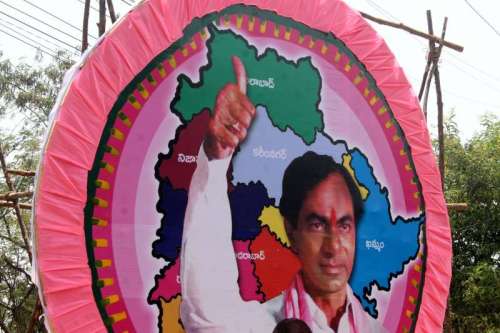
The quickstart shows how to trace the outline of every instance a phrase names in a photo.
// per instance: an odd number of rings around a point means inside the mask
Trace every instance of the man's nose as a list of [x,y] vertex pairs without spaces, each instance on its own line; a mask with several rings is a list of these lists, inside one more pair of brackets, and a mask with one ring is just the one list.
[[337,234],[331,231],[327,233],[325,233],[322,244],[322,249],[321,247],[323,254],[327,257],[334,257],[340,248],[340,240]]

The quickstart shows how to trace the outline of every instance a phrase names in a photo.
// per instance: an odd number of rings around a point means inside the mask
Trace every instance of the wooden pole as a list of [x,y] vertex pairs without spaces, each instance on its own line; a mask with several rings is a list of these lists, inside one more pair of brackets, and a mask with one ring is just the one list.
[[466,203],[447,203],[447,206],[448,210],[458,211],[459,212],[464,211],[468,209],[468,204]]
[[107,0],[107,4],[110,15],[110,18],[112,23],[116,22],[117,19],[114,8],[112,1],[113,0]]
[[[432,65],[425,86],[424,98],[423,103],[423,112],[426,119],[427,119],[427,107],[430,88],[434,72],[434,68],[436,61],[436,54],[434,41],[429,40],[429,58]],[[430,10],[427,10],[426,15],[427,13],[427,21],[429,34],[434,35],[433,28],[432,15]]]
[[[0,207],[15,208],[16,204],[10,201],[8,201],[0,200]],[[18,203],[19,208],[24,209],[32,209],[32,205],[30,204],[22,203]]]
[[88,32],[89,18],[90,4],[90,0],[85,0],[84,9],[83,27],[82,30],[82,49],[81,51],[83,54],[88,47]]
[[426,83],[428,79],[428,74],[429,76],[430,69],[432,62],[431,49],[429,49],[426,66],[424,72],[424,73],[419,91],[418,98],[420,102],[423,96],[425,86],[426,88]]
[[21,198],[27,198],[25,197],[31,198],[33,194],[33,192],[29,191],[22,192],[10,191],[6,193],[0,194],[0,200],[3,200],[14,201]]
[[[439,153],[439,171],[441,174],[441,182],[444,192],[444,153],[444,135],[443,112],[443,95],[441,91],[441,78],[440,78],[438,62],[443,48],[443,44],[440,44],[437,53],[437,58],[434,64],[435,67],[434,74],[435,77],[434,82],[436,86],[436,93],[438,109],[438,131]],[[441,33],[443,40],[446,33],[446,27],[448,23],[448,18],[445,16],[443,24],[443,30]]]
[[98,26],[99,36],[102,36],[104,33],[106,29],[106,0],[99,0],[99,21]]
[[38,321],[39,316],[41,315],[43,310],[42,309],[39,298],[37,297],[36,301],[31,317],[26,333],[32,333],[35,331],[36,325],[36,324]]
[[[32,262],[32,255],[29,244],[27,232],[18,202],[18,198],[12,200],[14,205],[14,209],[18,223],[24,245],[28,254],[30,262]],[[7,187],[11,192],[15,192],[14,186],[11,181],[9,173],[6,171],[8,170],[1,145],[0,146],[0,165],[2,169]]]
[[392,22],[379,18],[373,16],[363,12],[359,12],[361,16],[365,18],[380,24],[390,26],[398,29],[403,30],[415,35],[431,40],[436,43],[441,44],[454,50],[460,52],[464,51],[464,47],[454,43],[445,40],[441,38],[437,37],[432,34],[428,34],[417,30],[407,26],[401,23],[396,23]]
[[35,176],[36,173],[34,171],[18,170],[8,169],[7,172],[12,175],[16,175],[21,176],[31,177]]
[[[423,76],[422,81],[420,88],[418,97],[420,102],[421,101],[424,91],[424,89],[428,80],[429,71],[430,71],[432,63],[432,51],[434,47],[434,43],[430,40],[429,41],[429,50],[427,58],[427,61]],[[426,15],[427,15],[428,29],[429,33],[433,35],[432,19],[431,12],[430,10],[427,10]]]

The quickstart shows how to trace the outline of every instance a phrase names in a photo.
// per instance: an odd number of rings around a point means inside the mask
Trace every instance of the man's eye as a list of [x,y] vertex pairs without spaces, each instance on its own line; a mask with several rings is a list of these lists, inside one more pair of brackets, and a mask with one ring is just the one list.
[[351,224],[352,223],[348,221],[344,221],[340,223],[339,224],[339,229],[344,232],[348,232],[350,231],[352,226]]
[[314,221],[309,224],[309,229],[312,231],[323,231],[325,228],[325,224],[323,222],[319,221]]

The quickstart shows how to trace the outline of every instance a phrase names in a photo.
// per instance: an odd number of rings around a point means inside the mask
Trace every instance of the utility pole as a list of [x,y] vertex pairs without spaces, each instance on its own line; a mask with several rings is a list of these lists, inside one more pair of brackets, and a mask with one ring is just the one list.
[[[434,77],[437,100],[438,116],[438,142],[439,148],[438,161],[442,184],[444,191],[444,177],[445,171],[444,158],[445,154],[444,135],[443,112],[443,103],[441,85],[441,81],[439,69],[439,60],[443,47],[447,47],[458,52],[462,52],[464,47],[445,40],[445,36],[447,24],[447,16],[444,20],[441,37],[434,36],[431,11],[427,10],[428,33],[426,33],[410,27],[402,23],[397,23],[378,18],[362,12],[359,12],[363,17],[376,23],[396,28],[410,33],[417,36],[427,39],[429,43],[429,53],[421,85],[419,91],[418,97],[420,101],[424,98],[423,103],[423,109],[424,115],[427,120],[427,111],[428,97],[433,77]],[[462,210],[468,205],[462,204],[450,204],[447,206],[451,209],[458,207]],[[438,45],[436,48],[436,42]]]
[[106,0],[99,0],[99,21],[98,25],[99,37],[103,35],[106,29]]
[[[105,33],[106,29],[106,6],[109,11],[109,16],[112,23],[116,22],[117,18],[112,0],[99,0],[99,9],[98,7],[99,15],[99,19],[97,24],[98,28],[98,33],[100,37]],[[81,52],[83,53],[88,47],[89,27],[90,5],[90,0],[85,0],[84,6],[83,25],[82,32],[83,30],[82,39],[82,45]]]
[[[439,61],[443,46],[442,42],[437,48],[434,40],[429,40],[429,49],[428,58],[419,93],[419,101],[424,97],[423,104],[423,113],[427,119],[428,98],[433,77],[434,75],[434,80],[436,92],[438,112],[438,137],[439,153],[438,158],[442,184],[444,191],[444,176],[445,172],[444,157],[445,154],[444,139],[443,108],[442,93],[440,80]],[[433,34],[433,28],[432,15],[430,9],[427,12],[427,21],[429,34]],[[447,17],[445,17],[442,30],[441,40],[444,40],[447,26]]]
[[90,0],[85,0],[84,8],[83,27],[82,32],[83,30],[82,37],[82,46],[81,53],[83,54],[88,47],[88,32],[89,18],[90,4]]
[[113,0],[107,0],[107,5],[109,10],[111,22],[113,23],[116,22],[117,19],[114,8],[112,1]]

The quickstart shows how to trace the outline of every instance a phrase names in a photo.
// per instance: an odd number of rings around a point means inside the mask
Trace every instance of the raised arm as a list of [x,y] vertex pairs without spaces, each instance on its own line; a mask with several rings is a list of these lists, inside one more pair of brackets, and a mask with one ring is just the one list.
[[239,58],[232,58],[238,84],[228,84],[219,92],[209,124],[209,129],[197,161],[197,168],[192,178],[184,225],[181,253],[181,280],[182,292],[181,317],[187,332],[221,333],[226,332],[271,332],[274,324],[258,302],[245,302],[241,299],[237,282],[238,270],[231,239],[232,229],[231,214],[227,192],[227,184],[226,173],[233,153],[238,144],[244,140],[256,110],[246,96],[246,77],[244,68]]

